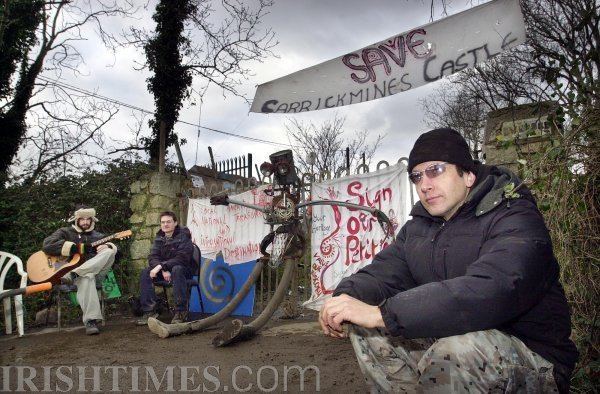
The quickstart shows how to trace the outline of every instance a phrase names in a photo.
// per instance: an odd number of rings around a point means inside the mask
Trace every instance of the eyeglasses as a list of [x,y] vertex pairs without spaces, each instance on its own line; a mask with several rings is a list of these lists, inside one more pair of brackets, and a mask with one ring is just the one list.
[[445,172],[448,163],[439,163],[428,166],[424,171],[414,171],[409,174],[409,179],[415,184],[419,184],[423,178],[423,174],[427,175],[428,178],[434,178],[440,175]]

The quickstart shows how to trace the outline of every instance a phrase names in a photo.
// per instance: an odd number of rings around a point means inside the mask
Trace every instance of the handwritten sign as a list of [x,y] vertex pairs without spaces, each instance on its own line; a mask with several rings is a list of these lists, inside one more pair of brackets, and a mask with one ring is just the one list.
[[[365,211],[336,206],[318,205],[313,207],[311,234],[311,276],[312,292],[310,300],[305,303],[307,307],[318,310],[326,297],[331,294],[342,278],[347,277],[370,263],[375,255],[393,241],[392,237],[386,238],[382,229],[374,216]],[[330,199],[349,202],[379,209],[387,215],[394,225],[395,234],[407,219],[406,200],[409,191],[405,165],[398,164],[380,171],[331,180],[326,182],[313,184],[312,200]]]
[[250,111],[264,113],[294,113],[338,107],[382,98],[415,88],[488,60],[505,50],[525,42],[525,27],[518,0],[495,0],[443,19],[414,29],[337,58],[260,85],[257,90]]
[[[256,259],[260,256],[259,243],[269,231],[269,226],[264,223],[264,218],[260,211],[232,204],[228,206],[214,206],[210,205],[209,199],[190,199],[188,215],[188,226],[192,234],[193,241],[199,246],[203,257],[215,260],[217,252],[222,251],[224,260],[229,265],[243,263]],[[264,207],[270,206],[271,197],[264,193],[266,186],[261,187],[233,196],[234,199]]]

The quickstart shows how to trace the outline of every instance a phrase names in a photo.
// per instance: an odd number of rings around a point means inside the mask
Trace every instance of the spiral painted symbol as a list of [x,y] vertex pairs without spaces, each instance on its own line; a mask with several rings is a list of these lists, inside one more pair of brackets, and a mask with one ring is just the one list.
[[235,278],[228,265],[223,262],[223,260],[216,260],[214,261],[206,259],[201,269],[200,276],[200,280],[203,293],[208,300],[216,304],[220,304],[225,302],[229,302],[233,297],[235,289]]

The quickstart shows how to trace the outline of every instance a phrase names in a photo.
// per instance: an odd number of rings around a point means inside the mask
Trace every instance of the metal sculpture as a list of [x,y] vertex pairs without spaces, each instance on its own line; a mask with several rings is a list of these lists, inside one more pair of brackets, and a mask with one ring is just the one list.
[[235,200],[223,193],[210,198],[211,205],[224,205],[235,204],[262,212],[266,222],[270,227],[270,232],[261,240],[260,249],[261,255],[250,275],[236,296],[218,313],[202,320],[176,324],[166,324],[151,318],[148,323],[150,330],[163,338],[171,336],[203,330],[220,322],[232,312],[246,295],[259,276],[265,263],[274,269],[286,262],[282,278],[273,296],[265,308],[255,320],[246,325],[240,319],[234,319],[226,324],[222,330],[213,340],[214,346],[223,346],[252,338],[269,320],[281,303],[291,282],[296,262],[303,256],[306,245],[305,232],[302,227],[304,221],[299,210],[312,205],[332,205],[367,211],[374,215],[388,237],[393,234],[393,227],[386,215],[378,209],[341,201],[325,200],[301,202],[304,189],[295,169],[292,150],[285,150],[269,155],[270,161],[262,164],[260,170],[264,177],[273,177],[273,186],[265,192],[273,197],[270,207],[264,207]]

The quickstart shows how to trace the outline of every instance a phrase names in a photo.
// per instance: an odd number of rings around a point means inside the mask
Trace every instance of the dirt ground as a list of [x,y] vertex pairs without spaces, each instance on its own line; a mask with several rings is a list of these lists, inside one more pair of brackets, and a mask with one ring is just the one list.
[[210,343],[219,329],[165,339],[161,339],[144,327],[135,326],[133,317],[111,315],[98,336],[86,336],[81,326],[64,329],[59,333],[56,328],[28,329],[24,337],[0,336],[0,363],[2,371],[0,375],[0,392],[30,391],[53,392],[108,392],[112,391],[135,392],[201,391],[208,392],[305,392],[350,393],[367,391],[349,340],[341,340],[325,337],[319,330],[315,315],[311,313],[299,319],[271,321],[254,339],[223,348],[214,348]]

